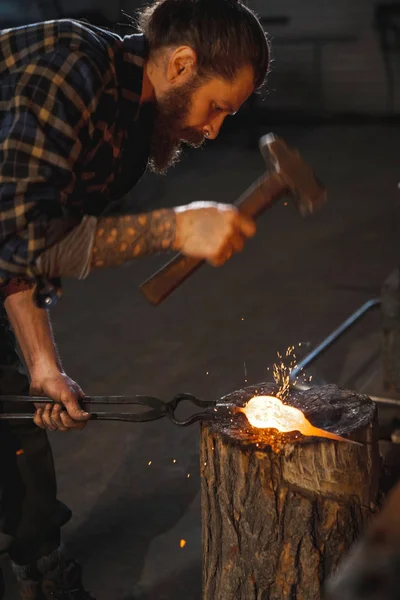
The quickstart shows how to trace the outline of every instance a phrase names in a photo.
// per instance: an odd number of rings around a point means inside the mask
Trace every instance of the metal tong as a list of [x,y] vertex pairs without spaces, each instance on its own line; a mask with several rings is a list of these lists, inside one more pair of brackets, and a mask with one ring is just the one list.
[[[185,427],[199,421],[213,419],[220,405],[215,401],[208,401],[200,400],[191,394],[185,393],[176,396],[171,400],[167,402],[155,397],[147,396],[136,396],[132,397],[122,396],[86,396],[79,402],[83,409],[90,413],[92,420],[98,420],[132,422],[145,422],[154,421],[166,417],[178,426]],[[5,403],[20,403],[57,404],[49,398],[43,397],[0,395],[0,404]],[[140,406],[147,407],[148,410],[137,412],[114,412],[110,411],[100,412],[89,410],[93,405],[101,405],[111,407],[118,405]],[[186,419],[179,419],[175,414],[179,405],[186,401],[204,410],[204,412],[194,414]],[[0,413],[0,420],[10,420],[33,419],[33,413]],[[215,409],[212,411],[206,411],[211,408]]]

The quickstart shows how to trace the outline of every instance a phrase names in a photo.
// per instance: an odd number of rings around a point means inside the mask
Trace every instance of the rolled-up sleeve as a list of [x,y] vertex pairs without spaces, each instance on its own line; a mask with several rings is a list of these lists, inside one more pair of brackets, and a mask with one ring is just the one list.
[[90,143],[92,126],[91,118],[96,108],[103,83],[101,71],[86,55],[68,48],[58,48],[8,73],[7,77],[0,80],[0,284],[14,276],[33,278],[35,274],[35,263],[40,255],[78,224],[69,220],[66,199],[73,193],[76,182],[76,171],[84,149]]

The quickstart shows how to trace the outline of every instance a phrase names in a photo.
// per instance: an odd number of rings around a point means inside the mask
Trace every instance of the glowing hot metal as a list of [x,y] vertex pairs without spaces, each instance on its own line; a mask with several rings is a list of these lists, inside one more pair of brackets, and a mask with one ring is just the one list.
[[357,443],[332,433],[316,427],[311,424],[300,410],[294,407],[283,404],[277,397],[269,396],[256,396],[251,399],[244,408],[240,409],[246,416],[251,425],[257,428],[269,429],[267,428],[275,429],[281,432],[289,432],[298,431],[305,436],[313,436],[322,437],[344,442]]

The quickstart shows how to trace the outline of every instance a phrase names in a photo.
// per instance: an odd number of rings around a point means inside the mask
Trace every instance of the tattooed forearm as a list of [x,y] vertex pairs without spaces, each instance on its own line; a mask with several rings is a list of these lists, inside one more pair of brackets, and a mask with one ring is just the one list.
[[176,216],[174,210],[163,209],[144,214],[99,218],[92,253],[91,264],[92,268],[108,267],[120,265],[135,258],[165,250],[172,249],[174,245],[176,225]]

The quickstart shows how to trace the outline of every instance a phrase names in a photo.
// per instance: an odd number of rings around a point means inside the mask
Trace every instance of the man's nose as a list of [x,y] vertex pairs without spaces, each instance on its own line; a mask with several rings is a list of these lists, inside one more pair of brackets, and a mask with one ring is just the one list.
[[207,138],[210,139],[215,140],[217,137],[219,133],[225,118],[225,115],[220,115],[222,116],[212,121],[206,128],[210,133],[209,137]]

